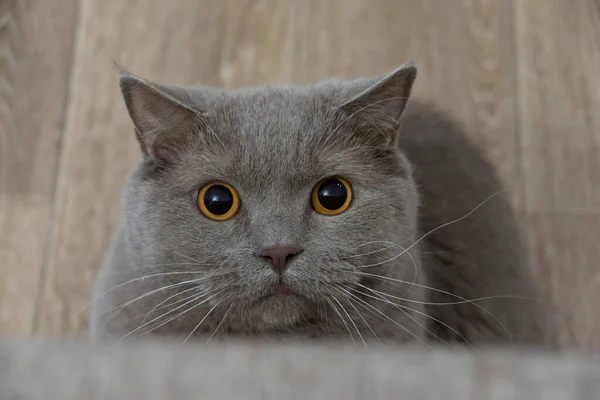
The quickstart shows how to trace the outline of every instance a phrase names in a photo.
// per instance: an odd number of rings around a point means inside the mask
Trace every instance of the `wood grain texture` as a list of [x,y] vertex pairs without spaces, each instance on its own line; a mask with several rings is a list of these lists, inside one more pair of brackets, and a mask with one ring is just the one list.
[[515,0],[516,47],[518,52],[519,109],[521,114],[523,149],[527,205],[531,210],[573,210],[577,212],[587,211],[596,214],[600,213],[600,5],[597,0]]
[[553,300],[551,308],[553,318],[559,334],[559,342],[563,347],[600,350],[600,286],[600,247],[597,242],[600,235],[600,215],[592,216],[584,214],[564,213],[532,212],[528,218],[530,246],[533,262],[537,269],[536,273]]
[[139,158],[139,149],[134,140],[133,128],[118,92],[117,74],[111,63],[111,58],[131,71],[150,79],[168,83],[202,83],[228,87],[290,80],[291,76],[291,14],[287,3],[274,0],[185,1],[167,2],[160,0],[109,2],[102,0],[83,0],[81,28],[74,69],[73,89],[64,141],[64,155],[59,172],[57,212],[40,325],[40,331],[50,336],[82,332],[87,326],[87,311],[78,313],[89,300],[93,281],[120,211],[120,195],[126,175]]
[[53,197],[56,165],[58,158],[71,61],[74,26],[77,12],[77,0],[5,0],[0,3],[0,333],[23,334],[31,330],[40,275],[45,256]]
[[600,234],[600,5],[597,0],[558,0],[542,1],[515,0],[515,34],[517,54],[517,75],[521,127],[526,206],[531,213],[527,219],[533,262],[540,280],[548,290],[553,300],[553,312],[563,346],[600,349],[600,313],[597,306],[600,299],[600,263],[598,241]]
[[514,203],[519,206],[521,180],[518,165],[518,143],[515,131],[514,107],[513,56],[511,49],[511,17],[509,1],[472,0],[454,1],[420,0],[388,1],[336,0],[326,1],[310,0],[296,3],[296,38],[294,80],[300,82],[309,82],[334,76],[355,77],[385,73],[411,59],[417,61],[419,70],[414,93],[417,97],[433,100],[440,108],[449,112],[462,123],[473,138],[488,154],[499,170]]
[[[0,0],[0,333],[25,333],[31,330],[36,294],[43,279],[35,327],[43,335],[60,336],[85,330],[87,311],[78,312],[89,300],[91,286],[120,212],[120,194],[126,176],[139,157],[132,127],[118,92],[117,72],[111,60],[144,77],[167,83],[200,83],[228,87],[290,81],[306,83],[333,76],[353,77],[383,73],[412,58],[420,67],[414,95],[433,101],[464,124],[470,135],[485,149],[498,169],[525,224],[536,272],[553,299],[552,307],[564,346],[600,349],[600,315],[597,310],[600,266],[597,242],[600,211],[600,4],[597,0],[327,0],[182,0],[178,1],[148,0],[114,1],[92,0],[76,0]],[[64,138],[61,142],[66,93],[71,92]],[[76,55],[72,64],[73,28],[79,15]]]

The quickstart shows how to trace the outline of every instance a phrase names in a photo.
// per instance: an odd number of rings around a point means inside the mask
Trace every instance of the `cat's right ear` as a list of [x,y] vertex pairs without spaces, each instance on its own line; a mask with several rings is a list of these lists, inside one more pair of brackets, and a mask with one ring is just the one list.
[[185,103],[185,92],[171,87],[167,88],[158,85],[131,74],[125,73],[120,76],[119,84],[129,115],[134,125],[137,139],[144,156],[150,158],[159,163],[166,163],[176,160],[178,153],[178,149],[182,149],[191,133],[199,130],[202,123],[202,114]]
[[[401,66],[385,76],[374,79],[371,84],[345,103],[339,108],[346,116],[345,120],[350,120],[361,125],[389,145],[395,145],[401,123],[401,118],[410,96],[417,72],[416,66],[412,61]],[[365,84],[361,81],[360,88]]]

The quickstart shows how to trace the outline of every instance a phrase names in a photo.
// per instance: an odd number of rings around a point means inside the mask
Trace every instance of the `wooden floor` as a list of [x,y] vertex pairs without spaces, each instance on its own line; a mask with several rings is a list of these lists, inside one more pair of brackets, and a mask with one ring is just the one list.
[[95,274],[119,215],[119,198],[124,179],[139,157],[131,125],[119,94],[114,60],[136,73],[161,82],[210,84],[227,87],[289,81],[305,83],[332,76],[349,77],[382,73],[409,59],[417,59],[420,69],[415,95],[432,99],[459,118],[477,141],[485,146],[504,178],[527,234],[533,265],[541,283],[555,300],[551,307],[564,345],[600,349],[600,2],[596,0],[210,0],[121,0],[0,0],[0,334],[37,334],[54,337],[82,333],[86,328],[86,311],[79,312],[88,301]]

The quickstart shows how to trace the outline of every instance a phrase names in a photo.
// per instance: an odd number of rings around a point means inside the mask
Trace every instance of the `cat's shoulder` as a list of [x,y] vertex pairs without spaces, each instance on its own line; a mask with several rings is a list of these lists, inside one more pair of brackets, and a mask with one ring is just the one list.
[[460,121],[434,103],[417,99],[411,99],[403,115],[400,133],[398,139],[399,148],[419,158],[428,158],[432,156],[453,158],[457,154],[461,154],[463,158],[481,158],[484,152],[478,143],[474,142],[472,133],[468,132]]

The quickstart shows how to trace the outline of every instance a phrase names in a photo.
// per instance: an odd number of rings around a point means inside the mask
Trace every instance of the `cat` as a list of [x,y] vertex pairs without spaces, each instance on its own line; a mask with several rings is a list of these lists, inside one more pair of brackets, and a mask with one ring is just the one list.
[[486,344],[544,344],[548,329],[536,286],[506,193],[491,164],[455,122],[429,104],[409,98],[418,72],[414,63],[408,63],[385,75],[351,80],[332,79],[305,86],[286,85],[228,90],[199,86],[160,85],[124,71],[119,78],[121,91],[143,155],[125,186],[123,217],[100,270],[94,293],[90,329],[95,340],[126,340],[148,336],[173,337],[188,340],[224,340],[235,336],[268,340],[303,339],[352,341],[361,345],[371,343],[412,343],[480,346]]

